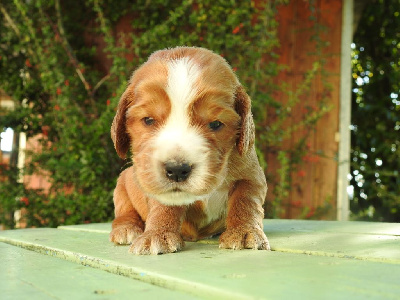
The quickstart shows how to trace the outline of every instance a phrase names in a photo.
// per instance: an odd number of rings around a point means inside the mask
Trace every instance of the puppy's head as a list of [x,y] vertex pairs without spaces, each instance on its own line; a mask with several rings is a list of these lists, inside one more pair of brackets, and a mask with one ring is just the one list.
[[254,126],[251,113],[250,99],[229,66],[223,58],[206,49],[198,48],[181,47],[172,49],[158,51],[151,55],[147,62],[134,72],[127,89],[121,97],[111,129],[111,134],[117,153],[123,159],[131,148],[137,181],[146,194],[167,205],[177,205],[188,204],[206,197],[222,183],[227,173],[227,166],[233,150],[243,156],[254,142]]

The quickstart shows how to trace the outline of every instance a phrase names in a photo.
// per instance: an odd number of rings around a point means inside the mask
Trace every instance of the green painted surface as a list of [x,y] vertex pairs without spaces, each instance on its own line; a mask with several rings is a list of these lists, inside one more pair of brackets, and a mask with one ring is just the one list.
[[380,261],[390,263],[400,264],[400,224],[394,223],[343,222],[327,221],[282,220],[265,220],[264,225],[264,229],[269,237],[273,249],[277,251],[295,253],[302,253],[325,256],[352,258],[373,261]]
[[[264,220],[264,229],[271,243],[272,250],[276,251],[294,253],[302,253],[322,256],[345,257],[374,261],[379,261],[400,264],[400,224],[392,223],[346,222],[324,221],[289,220]],[[64,230],[84,231],[108,234],[111,229],[111,224],[107,223],[100,224],[91,224],[85,225],[63,226],[58,228]],[[218,244],[218,239],[213,239],[200,241],[200,243]]]
[[[74,267],[84,265],[93,267],[106,276],[119,273],[118,278],[136,283],[135,279],[174,291],[187,294],[188,299],[195,297],[214,299],[287,299],[291,298],[312,299],[399,299],[400,291],[400,224],[353,223],[275,220],[266,220],[264,226],[274,251],[232,250],[219,250],[216,239],[193,243],[188,243],[182,252],[157,256],[136,256],[128,253],[128,246],[116,246],[108,242],[109,224],[95,224],[65,227],[58,229],[32,229],[0,232],[0,241],[27,249],[39,252],[34,254],[46,258],[53,256],[67,260],[70,266],[61,267],[74,273]],[[37,266],[46,275],[46,264],[38,260]],[[106,298],[118,298],[110,294]]]
[[[274,234],[278,233],[303,232],[307,233],[314,232],[323,232],[327,233],[332,232],[339,233],[374,234],[400,236],[400,224],[394,223],[359,222],[354,221],[348,222],[326,221],[294,220],[272,219],[268,220],[264,220],[264,228],[265,232]],[[59,229],[70,230],[89,231],[93,232],[108,233],[111,231],[111,223],[98,223],[96,224],[88,224],[64,226],[60,226]]]
[[291,220],[275,219],[273,220],[264,220],[264,228],[266,231],[270,230],[273,232],[323,232],[327,233],[332,232],[362,234],[396,235],[400,237],[400,224],[396,223],[359,222],[355,221],[321,221],[299,220]]
[[111,223],[94,223],[92,224],[70,225],[71,226],[59,226],[58,229],[63,230],[82,231],[101,233],[109,234],[111,230]]
[[0,280],[0,299],[4,300],[9,299],[38,299],[42,300],[47,299],[108,299],[113,298],[126,299],[130,298],[141,299],[151,299],[163,297],[161,299],[187,299],[187,296],[179,292],[169,290],[128,278],[105,272],[100,270],[30,251],[10,245],[0,243],[0,259],[1,263]]

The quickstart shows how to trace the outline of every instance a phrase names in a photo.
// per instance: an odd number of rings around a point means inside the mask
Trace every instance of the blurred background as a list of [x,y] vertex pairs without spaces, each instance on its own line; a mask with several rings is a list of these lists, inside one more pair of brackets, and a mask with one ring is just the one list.
[[118,175],[131,162],[120,160],[114,150],[110,136],[110,127],[118,101],[133,70],[146,60],[151,53],[159,49],[184,45],[206,47],[223,56],[231,65],[251,96],[256,127],[256,148],[269,184],[264,214],[268,218],[282,218],[400,222],[400,133],[400,0],[265,0],[243,1],[226,0],[200,1],[140,0],[136,1],[120,0],[45,1],[17,0],[0,2],[0,127],[1,135],[0,168],[0,228],[36,227],[111,221],[113,217],[112,195]]

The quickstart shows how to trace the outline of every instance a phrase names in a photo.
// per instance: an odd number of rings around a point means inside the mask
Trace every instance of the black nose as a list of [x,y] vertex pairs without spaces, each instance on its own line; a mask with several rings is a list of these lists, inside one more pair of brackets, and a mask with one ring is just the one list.
[[185,163],[171,162],[166,162],[165,165],[166,177],[171,180],[177,182],[182,182],[186,180],[189,176],[191,172],[192,168],[189,164]]

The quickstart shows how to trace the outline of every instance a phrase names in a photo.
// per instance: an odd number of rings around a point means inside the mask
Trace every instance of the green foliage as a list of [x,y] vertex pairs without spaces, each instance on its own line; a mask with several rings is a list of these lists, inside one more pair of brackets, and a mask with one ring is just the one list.
[[[115,70],[106,77],[107,83],[94,63],[95,50],[82,44],[86,26],[91,25],[86,16],[96,17],[88,1],[86,7],[72,7],[70,11],[60,6],[58,1],[35,1],[28,4],[20,0],[13,3],[2,4],[0,26],[2,45],[0,49],[1,69],[6,71],[0,75],[1,88],[16,100],[16,109],[12,112],[8,112],[1,117],[1,124],[27,133],[28,137],[39,137],[40,149],[28,154],[29,160],[23,174],[44,174],[52,182],[49,192],[21,189],[13,195],[2,193],[0,197],[1,204],[12,200],[16,209],[22,204],[16,201],[22,197],[28,198],[27,222],[31,226],[55,226],[62,224],[105,221],[111,218],[113,210],[112,193],[121,165],[118,161],[109,136],[109,130],[118,98],[117,94],[128,77]],[[4,189],[12,191],[15,182],[9,180],[0,184]],[[113,67],[120,65],[120,59],[116,59]],[[5,212],[9,212],[12,207],[8,207]]]
[[0,223],[9,228],[14,228],[14,217],[13,213],[15,209],[20,207],[19,197],[23,197],[23,185],[17,182],[18,174],[17,169],[11,169],[0,164],[0,180],[6,178],[11,183],[7,185],[3,184],[0,185],[1,204],[0,209]]
[[[40,151],[30,152],[25,174],[42,173],[52,182],[49,192],[29,190],[19,185],[18,191],[0,194],[1,214],[6,215],[23,204],[14,200],[27,197],[28,226],[56,226],[60,224],[107,221],[113,217],[112,193],[118,175],[123,167],[114,150],[109,134],[109,130],[117,104],[132,71],[139,65],[155,50],[182,45],[206,47],[225,57],[233,67],[252,98],[257,130],[257,152],[265,168],[267,151],[279,151],[282,169],[277,171],[281,177],[272,216],[278,216],[282,199],[287,196],[290,188],[290,170],[294,169],[304,147],[305,136],[294,149],[280,149],[283,142],[291,133],[302,125],[311,130],[317,120],[326,110],[326,105],[309,114],[299,124],[283,129],[282,125],[303,94],[308,91],[312,77],[320,71],[320,65],[315,65],[299,90],[291,95],[289,103],[284,106],[271,98],[272,93],[278,88],[273,82],[280,69],[276,62],[278,42],[275,17],[277,5],[286,1],[264,2],[223,0],[215,1],[193,1],[145,0],[135,1],[97,0],[71,1],[63,4],[58,0],[16,1],[0,4],[0,66],[0,87],[16,100],[16,110],[1,115],[0,122],[2,126],[25,132],[31,137],[40,135]],[[130,16],[131,30],[116,35],[114,27],[125,16]],[[266,126],[267,106],[272,107],[279,123],[270,126]],[[4,191],[15,184],[10,181],[0,183]],[[107,62],[99,61],[101,50],[106,54]],[[15,204],[8,206],[3,206],[10,201]],[[106,63],[110,67],[104,72]]]
[[368,3],[362,15],[354,40],[352,59],[353,73],[352,136],[352,154],[351,171],[352,175],[351,184],[354,188],[354,195],[350,205],[354,218],[359,219],[382,221],[400,222],[400,179],[399,175],[400,165],[400,51],[400,0],[381,0]]

